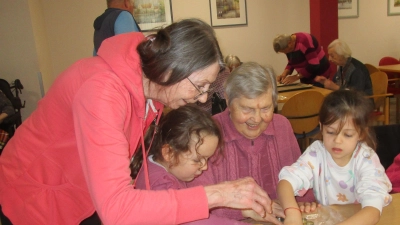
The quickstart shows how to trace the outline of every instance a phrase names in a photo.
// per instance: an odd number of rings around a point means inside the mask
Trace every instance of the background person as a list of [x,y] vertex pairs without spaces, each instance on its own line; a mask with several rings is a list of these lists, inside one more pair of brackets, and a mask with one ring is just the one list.
[[[318,42],[318,41],[313,35],[302,32],[301,32],[290,35],[282,34],[277,36],[273,41],[273,47],[276,52],[285,53],[288,59],[288,63],[282,74],[277,77],[277,81],[284,84],[290,84],[300,79],[301,83],[320,85],[319,83],[315,83],[314,79],[317,75],[329,78],[330,74],[330,64],[323,49]],[[298,74],[290,76],[293,72],[293,70],[296,70]]]
[[95,19],[93,26],[95,30],[94,33],[94,49],[93,56],[96,56],[99,48],[101,44],[105,39],[118,34],[130,32],[139,32],[141,31],[133,16],[134,8],[134,0],[107,0],[107,8],[104,13]]
[[[235,69],[228,78],[225,85],[226,98],[228,106],[227,110],[214,116],[221,126],[224,142],[224,157],[215,163],[209,163],[208,168],[202,175],[189,183],[190,186],[207,185],[249,176],[254,178],[259,185],[267,192],[271,199],[277,199],[276,190],[279,171],[285,166],[291,165],[301,154],[300,149],[289,121],[281,115],[274,113],[274,109],[277,105],[277,92],[275,75],[270,68],[266,69],[253,62],[248,62]],[[212,215],[238,220],[248,217],[262,221],[268,221],[280,224],[274,215],[282,215],[280,211],[274,209],[274,214],[265,218],[261,218],[248,210],[238,210],[221,208],[211,210]],[[306,201],[314,201],[311,191]],[[275,209],[281,208],[274,204]]]
[[14,136],[7,144],[0,158],[0,203],[3,213],[15,224],[78,224],[96,211],[104,224],[178,224],[194,220],[208,218],[210,207],[252,208],[261,215],[271,211],[271,202],[267,195],[255,182],[251,177],[209,186],[201,186],[180,190],[151,191],[134,189],[131,183],[129,164],[140,142],[144,146],[144,134],[150,124],[162,114],[163,104],[175,109],[190,103],[206,100],[208,88],[224,66],[218,43],[212,28],[201,20],[189,19],[173,23],[147,38],[137,31],[112,37],[103,42],[96,57],[86,58],[78,61],[59,75],[36,109],[19,127]]
[[235,68],[239,67],[242,63],[240,59],[235,55],[230,54],[225,57],[225,63],[228,68],[229,68],[230,72],[232,72]]
[[369,132],[368,121],[373,108],[371,102],[357,91],[341,90],[329,94],[324,100],[319,114],[323,141],[315,141],[293,165],[283,168],[279,175],[278,196],[286,215],[284,224],[302,224],[302,216],[294,197],[303,195],[309,188],[313,188],[314,194],[318,202],[324,205],[361,203],[362,210],[345,220],[342,224],[376,224],[379,220],[382,208],[390,203],[392,198],[388,193],[391,189],[391,184],[380,161],[378,156],[375,152],[375,137]]
[[[225,57],[225,64],[226,66],[224,71],[219,74],[218,75],[215,81],[210,86],[210,90],[214,90],[208,95],[207,100],[205,103],[199,102],[197,104],[198,106],[213,115],[221,112],[226,108],[224,108],[220,110],[216,110],[220,108],[215,106],[213,111],[213,97],[214,99],[214,104],[219,104],[215,101],[225,101],[224,107],[226,103],[224,95],[224,88],[223,86],[227,78],[233,70],[237,67],[241,65],[241,61],[240,60],[237,56],[231,54]],[[216,93],[219,99],[215,99],[214,93]]]
[[363,63],[352,57],[352,53],[348,45],[344,41],[337,39],[330,43],[328,47],[329,60],[339,67],[338,68],[337,71],[332,80],[325,77],[317,76],[316,81],[324,85],[325,88],[332,90],[347,89],[351,89],[361,91],[368,95],[373,95],[372,84],[369,72]]

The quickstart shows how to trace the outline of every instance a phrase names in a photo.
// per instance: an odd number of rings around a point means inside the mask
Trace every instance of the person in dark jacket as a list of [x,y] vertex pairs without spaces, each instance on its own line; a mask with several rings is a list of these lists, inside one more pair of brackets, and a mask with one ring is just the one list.
[[99,48],[103,40],[112,36],[123,33],[132,32],[139,32],[141,31],[133,16],[134,6],[134,0],[107,0],[107,8],[103,14],[96,18],[93,25],[95,30],[94,33],[94,49],[93,56],[96,56]]
[[373,94],[372,88],[372,84],[369,72],[364,64],[358,60],[352,57],[352,53],[348,45],[342,40],[336,38],[328,47],[329,60],[338,66],[337,71],[332,80],[328,79],[325,77],[317,76],[315,80],[324,85],[325,88],[333,90],[346,89],[350,89],[359,91],[363,92],[368,96]]

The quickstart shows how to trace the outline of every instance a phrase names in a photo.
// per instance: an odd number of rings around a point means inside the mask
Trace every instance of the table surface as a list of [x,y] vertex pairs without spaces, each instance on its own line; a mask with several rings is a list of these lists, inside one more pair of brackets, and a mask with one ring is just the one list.
[[307,89],[291,91],[283,92],[278,93],[278,103],[284,103],[291,97],[296,94],[301,92],[313,90],[313,91],[317,91],[321,93],[325,96],[332,92],[332,90],[327,89],[314,86],[310,87],[312,88]]
[[[382,214],[379,221],[376,225],[383,225],[400,224],[400,193],[396,193],[398,194],[392,194],[392,202],[387,206],[383,208]],[[351,204],[347,205],[336,205],[326,206],[330,208],[337,210],[342,215],[346,218],[347,218],[353,215],[361,209],[361,205],[359,204]],[[264,225],[268,225],[272,223],[254,222],[250,222],[253,224]],[[306,213],[302,215],[306,216]],[[251,221],[246,221],[249,222]]]
[[394,64],[394,65],[378,66],[378,69],[384,72],[399,72],[400,74],[400,64]]

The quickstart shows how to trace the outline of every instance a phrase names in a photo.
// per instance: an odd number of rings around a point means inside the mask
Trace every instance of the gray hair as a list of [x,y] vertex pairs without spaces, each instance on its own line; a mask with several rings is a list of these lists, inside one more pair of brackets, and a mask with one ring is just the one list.
[[340,56],[344,57],[346,59],[352,56],[352,52],[347,43],[342,40],[338,39],[336,39],[329,44],[328,49],[333,48],[334,48],[335,52]]
[[273,47],[276,53],[283,50],[287,48],[289,43],[291,40],[291,35],[285,34],[281,34],[274,38],[273,43]]
[[246,62],[239,67],[234,70],[228,77],[226,83],[224,84],[225,92],[229,99],[228,104],[229,105],[233,99],[243,97],[251,99],[255,98],[265,93],[270,89],[272,89],[272,99],[275,108],[277,105],[277,86],[275,73],[271,67],[263,67],[257,63],[253,62]]

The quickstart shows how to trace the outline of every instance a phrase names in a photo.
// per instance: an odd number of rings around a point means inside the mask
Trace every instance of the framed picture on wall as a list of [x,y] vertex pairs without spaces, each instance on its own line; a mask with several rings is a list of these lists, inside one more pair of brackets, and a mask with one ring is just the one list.
[[171,0],[135,0],[134,17],[139,26],[142,31],[148,31],[168,25],[172,23],[172,17]]
[[338,0],[338,18],[355,18],[359,17],[359,0]]
[[210,4],[210,8],[211,24],[214,27],[224,26],[243,25],[247,25],[247,19],[246,0],[209,0]]
[[400,15],[400,0],[388,0],[388,16],[399,15]]

